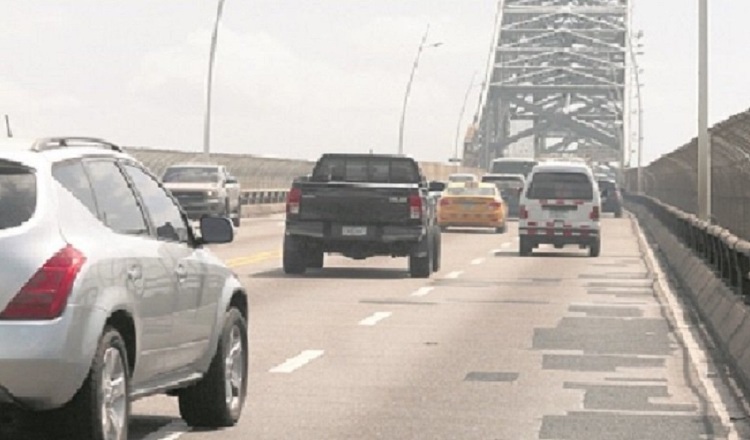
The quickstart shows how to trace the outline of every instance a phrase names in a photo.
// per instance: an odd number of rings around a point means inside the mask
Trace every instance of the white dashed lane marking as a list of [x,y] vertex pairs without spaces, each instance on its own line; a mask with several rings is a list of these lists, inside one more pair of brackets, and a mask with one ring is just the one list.
[[375,326],[379,322],[392,316],[392,312],[377,312],[371,316],[359,322],[359,326]]
[[473,265],[479,265],[483,264],[486,260],[483,258],[477,258],[470,263]]
[[411,296],[416,297],[422,297],[427,295],[432,292],[435,288],[433,287],[422,287],[416,291],[411,294]]
[[456,271],[450,273],[445,276],[445,279],[456,279],[463,275],[465,273],[462,271]]
[[305,350],[297,356],[289,359],[282,364],[269,370],[272,373],[291,373],[325,354],[323,350]]
[[181,421],[175,421],[165,426],[143,438],[142,440],[175,440],[188,432],[189,428],[184,422],[180,420]]

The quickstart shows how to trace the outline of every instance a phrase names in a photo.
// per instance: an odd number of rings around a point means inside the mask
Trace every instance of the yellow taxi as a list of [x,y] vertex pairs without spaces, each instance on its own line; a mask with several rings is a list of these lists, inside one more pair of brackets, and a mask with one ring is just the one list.
[[489,183],[467,182],[465,183],[451,183],[442,194],[438,208],[438,225],[444,230],[450,227],[480,227],[493,228],[499,233],[507,232],[507,224],[508,206],[504,201],[496,185]]

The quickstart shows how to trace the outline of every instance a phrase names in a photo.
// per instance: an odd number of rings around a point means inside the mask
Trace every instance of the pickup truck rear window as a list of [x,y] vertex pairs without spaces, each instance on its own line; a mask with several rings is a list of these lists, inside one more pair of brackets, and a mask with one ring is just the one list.
[[360,157],[332,157],[321,159],[315,167],[312,177],[312,181],[321,182],[337,181],[342,182],[402,183],[419,183],[421,179],[418,168],[413,160],[396,158]]
[[0,161],[0,230],[12,228],[19,226],[31,219],[35,212],[37,201],[36,177],[32,170],[12,163]]
[[560,199],[593,200],[593,186],[587,175],[582,173],[569,172],[567,173],[544,172],[535,174],[529,188],[527,196],[530,199]]
[[163,182],[168,183],[214,183],[219,181],[219,173],[217,168],[211,167],[185,167],[183,168],[171,168],[167,169],[163,177]]

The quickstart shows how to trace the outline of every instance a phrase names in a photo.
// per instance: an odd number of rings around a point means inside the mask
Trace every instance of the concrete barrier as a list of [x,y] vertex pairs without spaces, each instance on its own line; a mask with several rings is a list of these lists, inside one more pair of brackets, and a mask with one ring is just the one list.
[[734,372],[745,392],[750,392],[750,308],[736,291],[722,279],[720,274],[715,271],[692,251],[680,243],[679,239],[646,208],[640,205],[631,203],[627,206],[636,216],[660,255],[669,268],[679,284],[681,297],[692,303],[727,364]]

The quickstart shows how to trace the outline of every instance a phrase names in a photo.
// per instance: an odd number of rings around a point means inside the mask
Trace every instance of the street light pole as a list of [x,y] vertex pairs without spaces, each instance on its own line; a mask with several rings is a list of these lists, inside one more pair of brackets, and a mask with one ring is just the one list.
[[426,49],[438,47],[443,43],[437,43],[425,46],[428,37],[430,26],[428,25],[425,33],[421,41],[413,66],[407,86],[404,100],[400,123],[399,135],[398,154],[401,155],[404,153],[404,133],[406,114],[408,101],[416,72],[422,52]]
[[708,0],[699,0],[699,98],[698,121],[698,211],[699,218],[705,221],[710,221],[712,212],[711,201],[711,148],[708,127],[708,104],[709,100],[708,83]]
[[213,82],[213,70],[215,58],[218,36],[219,25],[223,10],[225,0],[219,0],[215,22],[211,42],[206,90],[206,105],[204,127],[204,133],[203,152],[207,160],[210,153],[211,121],[212,88]]
[[468,88],[466,92],[462,107],[460,111],[457,127],[454,147],[455,147],[454,155],[453,159],[456,164],[457,169],[459,165],[459,146],[460,132],[463,119],[468,101],[471,91],[474,87],[474,82],[479,72],[474,72],[472,79]]
[[637,194],[642,195],[643,193],[643,137],[643,120],[644,122],[643,114],[642,91],[641,87],[639,69],[636,64],[637,99],[638,103],[638,140],[637,138],[638,146],[638,151],[637,153],[638,157],[637,180]]
[[11,138],[14,136],[13,135],[10,124],[9,115],[4,115],[4,116],[6,128],[6,132],[7,138]]
[[[636,85],[638,113],[638,127],[637,150],[638,159],[637,166],[637,181],[636,188],[639,195],[643,193],[643,135],[643,111],[642,88],[642,84],[640,78],[641,69],[636,56],[642,54],[634,49],[632,43],[630,46],[630,55],[633,62],[633,69]],[[640,43],[636,46],[637,50],[641,48],[640,40],[643,36],[642,31],[637,34],[637,41]]]

